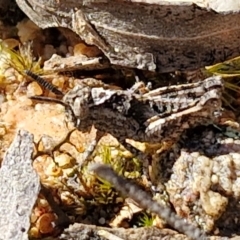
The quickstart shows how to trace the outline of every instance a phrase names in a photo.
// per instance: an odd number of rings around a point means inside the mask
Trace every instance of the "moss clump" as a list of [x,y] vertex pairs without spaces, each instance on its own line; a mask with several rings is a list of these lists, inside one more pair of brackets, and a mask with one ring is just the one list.
[[2,40],[0,43],[0,60],[1,64],[0,71],[0,76],[3,80],[5,77],[5,72],[10,68],[14,69],[18,74],[26,76],[25,71],[26,70],[31,70],[31,71],[39,74],[43,72],[42,68],[41,67],[41,59],[35,60],[34,59],[31,46],[31,43],[27,43],[23,45],[19,46],[18,50],[11,49],[6,46]]
[[[135,158],[128,158],[123,156],[121,150],[104,145],[98,148],[95,156],[89,164],[94,163],[92,162],[100,161],[105,164],[111,165],[118,174],[131,179],[136,179],[140,178],[141,174],[141,165],[139,161]],[[82,179],[85,183],[88,189],[88,192],[90,192],[95,203],[106,204],[112,204],[120,202],[118,201],[123,201],[119,194],[110,183],[88,172],[88,166],[85,166],[81,173]]]

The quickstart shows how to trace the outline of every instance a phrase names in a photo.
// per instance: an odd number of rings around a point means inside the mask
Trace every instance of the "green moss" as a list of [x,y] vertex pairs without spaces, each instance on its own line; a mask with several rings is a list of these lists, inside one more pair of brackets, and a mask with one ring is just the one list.
[[34,59],[31,48],[31,44],[30,43],[20,46],[18,51],[11,49],[5,46],[3,42],[0,42],[0,60],[2,63],[0,71],[0,75],[4,75],[4,73],[8,68],[12,68],[16,70],[19,74],[25,75],[24,71],[26,70],[30,70],[33,72],[37,73],[41,73],[42,69],[40,64],[41,60],[40,58],[36,61],[34,61]]
[[[135,158],[125,158],[119,149],[112,148],[108,146],[104,145],[98,148],[96,152],[96,156],[89,165],[90,164],[95,161],[95,158],[100,159],[105,164],[111,165],[118,174],[132,179],[138,179],[141,175],[141,165],[139,161]],[[95,175],[91,175],[88,170],[87,165],[82,172],[83,179],[88,189],[88,192],[91,192],[93,198],[96,203],[107,204],[112,204],[121,202],[123,199],[110,183],[100,178]],[[118,151],[116,155],[116,150]],[[113,153],[114,150],[114,155]]]
[[221,63],[206,67],[207,71],[213,74],[221,75],[223,78],[238,77],[240,76],[240,57],[237,57],[232,59]]
[[142,227],[149,227],[153,226],[154,219],[151,214],[144,212],[142,213],[141,213],[139,217],[137,222],[137,226]]
[[233,110],[237,110],[233,107],[234,103],[237,99],[237,95],[236,94],[240,92],[239,82],[240,78],[240,57],[237,57],[230,60],[211,66],[206,67],[207,72],[213,75],[220,75],[224,80],[224,84],[225,90],[223,96],[223,102]]

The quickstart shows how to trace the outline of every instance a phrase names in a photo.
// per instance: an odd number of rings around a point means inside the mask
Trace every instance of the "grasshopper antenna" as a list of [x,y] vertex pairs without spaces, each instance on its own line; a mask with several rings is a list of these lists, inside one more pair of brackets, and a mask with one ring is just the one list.
[[43,87],[48,90],[52,92],[57,95],[63,96],[64,94],[55,86],[49,82],[48,82],[43,78],[29,70],[24,70],[25,74],[33,79]]
[[38,96],[29,96],[29,99],[45,102],[48,102],[60,104],[65,108],[67,114],[67,118],[74,123],[75,126],[77,126],[79,121],[75,116],[74,112],[73,111],[73,110],[70,105],[59,99],[51,98],[52,97]]
[[44,102],[51,102],[55,103],[60,104],[67,108],[68,106],[68,104],[67,104],[63,101],[62,100],[49,97],[41,96],[29,96],[28,98],[30,99],[39,101]]

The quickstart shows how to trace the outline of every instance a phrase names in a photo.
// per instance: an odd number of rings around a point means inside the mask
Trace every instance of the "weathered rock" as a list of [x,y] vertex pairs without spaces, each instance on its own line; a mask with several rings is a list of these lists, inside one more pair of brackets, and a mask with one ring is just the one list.
[[1,234],[0,239],[9,240],[28,240],[28,230],[30,226],[30,216],[40,190],[40,181],[37,173],[32,167],[32,155],[34,147],[33,142],[33,135],[25,131],[19,131],[14,141],[6,154],[1,166],[0,171],[0,230]]
[[[95,45],[99,47],[109,59],[111,63],[122,66],[141,69],[146,69],[151,71],[168,72],[178,70],[196,69],[208,65],[223,61],[240,55],[240,47],[239,43],[240,35],[240,28],[239,26],[240,16],[237,12],[239,9],[239,1],[229,1],[228,3],[214,0],[204,1],[175,1],[137,0],[125,1],[113,0],[71,1],[73,0],[61,1],[31,0],[27,2],[26,0],[17,0],[19,7],[38,25],[43,28],[54,27],[62,27],[71,29],[79,35],[86,43]],[[211,10],[212,7],[216,11]]]

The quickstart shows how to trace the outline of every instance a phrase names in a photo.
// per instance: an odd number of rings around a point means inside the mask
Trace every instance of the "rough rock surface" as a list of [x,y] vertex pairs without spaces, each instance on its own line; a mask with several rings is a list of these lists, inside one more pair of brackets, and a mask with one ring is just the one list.
[[[229,6],[225,0],[223,5],[220,1],[195,1],[196,6],[193,1],[138,1],[140,0],[124,1],[113,0],[109,1],[74,1],[70,0],[62,2],[41,0],[41,1],[32,0],[28,2],[24,0],[16,0],[19,6],[33,22],[42,28],[57,27],[69,28],[76,33],[88,44],[96,45],[103,51],[112,64],[129,67],[153,71],[166,72],[194,69],[220,62],[240,55],[239,38],[240,40],[240,30],[239,26],[240,16],[236,13],[239,9],[239,1],[229,1]],[[219,13],[210,9],[212,8],[219,11]],[[224,13],[220,12],[226,10]]]
[[38,175],[32,166],[32,155],[34,147],[33,142],[33,137],[30,133],[20,130],[5,156],[0,169],[0,230],[1,234],[0,239],[5,240],[28,240],[28,232],[30,225],[30,216],[34,205],[37,199],[40,188],[40,180]]

